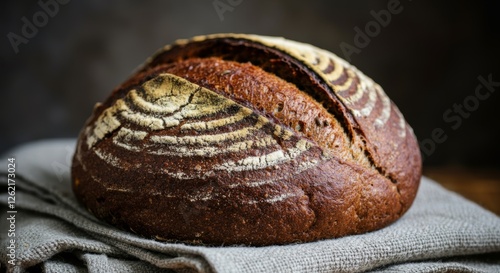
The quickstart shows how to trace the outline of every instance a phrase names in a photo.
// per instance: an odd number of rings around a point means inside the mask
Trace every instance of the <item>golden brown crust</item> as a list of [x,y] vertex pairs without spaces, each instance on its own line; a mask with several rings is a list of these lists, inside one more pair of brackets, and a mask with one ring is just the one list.
[[158,68],[164,72],[176,75],[221,94],[237,102],[251,107],[267,117],[291,129],[296,133],[315,142],[327,153],[346,160],[356,160],[360,164],[364,163],[368,168],[368,162],[364,161],[364,153],[350,149],[350,141],[339,122],[308,94],[299,90],[295,85],[285,81],[249,63],[242,63],[222,60],[218,58],[194,58],[178,62],[171,65]]
[[147,237],[163,240],[220,245],[227,244],[267,245],[309,241],[361,233],[381,228],[398,219],[410,206],[415,196],[420,176],[420,156],[414,135],[399,112],[380,87],[360,72],[331,53],[293,42],[266,37],[242,35],[216,35],[179,42],[162,50],[150,59],[141,70],[114,91],[106,101],[95,109],[80,136],[72,168],[73,186],[78,199],[99,218]]

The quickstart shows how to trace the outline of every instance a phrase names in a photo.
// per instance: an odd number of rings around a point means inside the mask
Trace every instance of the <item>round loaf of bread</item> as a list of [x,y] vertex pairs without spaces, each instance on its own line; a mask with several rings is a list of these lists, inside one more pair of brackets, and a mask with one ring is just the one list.
[[77,198],[98,218],[118,227],[152,239],[195,244],[220,245],[244,244],[256,246],[310,241],[363,233],[383,228],[401,217],[410,207],[416,194],[421,175],[421,160],[416,138],[400,112],[376,83],[345,61],[330,52],[309,45],[280,38],[238,34],[217,34],[178,41],[160,50],[101,104],[97,104],[79,136],[72,166],[72,184]]

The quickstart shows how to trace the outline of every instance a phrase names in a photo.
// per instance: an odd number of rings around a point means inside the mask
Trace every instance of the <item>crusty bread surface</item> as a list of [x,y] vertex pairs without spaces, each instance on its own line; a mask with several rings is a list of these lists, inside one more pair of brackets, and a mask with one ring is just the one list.
[[212,245],[251,245],[258,246],[312,241],[368,232],[382,228],[394,222],[408,210],[416,195],[421,174],[421,160],[416,138],[400,112],[381,87],[354,67],[331,53],[309,45],[274,37],[237,34],[217,34],[181,40],[158,51],[130,78],[114,90],[102,104],[97,104],[80,134],[72,165],[72,181],[75,194],[82,204],[98,218],[118,227],[146,237],[164,241]]

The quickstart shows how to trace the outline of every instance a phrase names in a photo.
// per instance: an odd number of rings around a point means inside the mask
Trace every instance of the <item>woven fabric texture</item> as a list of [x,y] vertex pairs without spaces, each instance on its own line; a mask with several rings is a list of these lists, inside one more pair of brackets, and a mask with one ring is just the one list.
[[[500,272],[500,218],[492,213],[454,193],[444,189],[435,182],[423,177],[416,200],[412,207],[400,220],[385,228],[371,233],[315,242],[280,246],[256,247],[233,246],[211,247],[166,243],[145,239],[128,232],[117,229],[96,219],[76,201],[71,188],[70,175],[71,160],[76,142],[70,139],[60,139],[35,142],[14,149],[1,157],[3,167],[0,171],[2,218],[0,225],[0,262],[12,272],[26,272],[41,270],[48,272],[302,272],[477,272]],[[10,223],[6,219],[9,215],[7,185],[7,158],[15,158],[16,167],[15,192],[15,237],[8,237]],[[13,256],[8,246],[11,239],[15,239],[15,267],[10,264]]]

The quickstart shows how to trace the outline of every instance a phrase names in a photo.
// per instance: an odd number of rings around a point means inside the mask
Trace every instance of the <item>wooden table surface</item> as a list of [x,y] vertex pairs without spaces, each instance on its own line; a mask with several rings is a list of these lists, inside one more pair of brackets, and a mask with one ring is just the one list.
[[470,200],[495,213],[500,216],[500,170],[480,168],[468,168],[451,166],[449,167],[424,167],[423,174],[428,177],[440,183],[441,185],[450,190],[456,192]]

